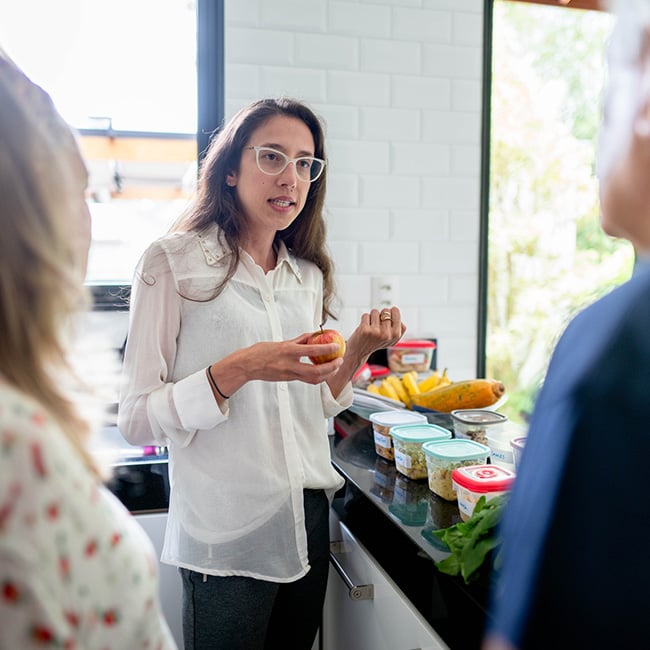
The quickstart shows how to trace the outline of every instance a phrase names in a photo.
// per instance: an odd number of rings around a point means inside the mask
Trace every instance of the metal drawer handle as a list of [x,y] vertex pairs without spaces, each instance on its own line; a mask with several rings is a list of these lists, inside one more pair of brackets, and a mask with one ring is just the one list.
[[374,584],[359,585],[355,585],[347,573],[334,553],[341,552],[344,548],[343,542],[335,542],[330,543],[330,562],[334,567],[341,578],[349,590],[349,597],[353,600],[374,600]]

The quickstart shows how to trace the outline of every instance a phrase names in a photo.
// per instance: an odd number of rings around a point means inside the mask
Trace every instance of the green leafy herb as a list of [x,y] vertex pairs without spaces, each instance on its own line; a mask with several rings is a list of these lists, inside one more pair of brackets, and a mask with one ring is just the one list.
[[467,521],[458,523],[445,529],[433,530],[432,533],[441,539],[448,547],[450,554],[446,559],[434,563],[441,572],[451,575],[461,575],[466,584],[480,576],[480,571],[491,551],[501,544],[497,533],[497,529],[508,494],[504,494],[486,501],[485,496],[481,496],[476,504],[472,515]]

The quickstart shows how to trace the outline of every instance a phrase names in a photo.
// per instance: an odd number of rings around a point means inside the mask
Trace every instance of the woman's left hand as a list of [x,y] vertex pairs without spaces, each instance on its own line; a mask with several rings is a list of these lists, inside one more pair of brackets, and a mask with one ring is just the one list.
[[334,376],[327,380],[330,389],[335,397],[340,393],[346,383],[350,381],[360,366],[367,361],[370,355],[375,351],[389,347],[397,343],[406,331],[406,327],[401,320],[400,310],[394,306],[390,308],[374,309],[362,315],[360,323],[348,339],[343,364]]
[[353,351],[361,358],[366,357],[360,364],[366,361],[369,356],[375,351],[389,347],[397,343],[406,331],[406,327],[402,321],[399,308],[394,307],[379,310],[373,309],[368,313],[362,314],[360,323],[348,340],[348,347],[352,347]]

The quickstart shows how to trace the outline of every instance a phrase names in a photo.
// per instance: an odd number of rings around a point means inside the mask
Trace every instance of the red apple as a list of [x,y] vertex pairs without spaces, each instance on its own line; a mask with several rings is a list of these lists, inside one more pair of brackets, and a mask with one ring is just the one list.
[[317,356],[310,356],[309,359],[315,364],[321,364],[343,356],[346,349],[346,343],[341,333],[333,329],[323,329],[321,325],[321,329],[311,334],[307,342],[309,344],[319,344],[338,343],[339,347],[336,351],[328,354]]

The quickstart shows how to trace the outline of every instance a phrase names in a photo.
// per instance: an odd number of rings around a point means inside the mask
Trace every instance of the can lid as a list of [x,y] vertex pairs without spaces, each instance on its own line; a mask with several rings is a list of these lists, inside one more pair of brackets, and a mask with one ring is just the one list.
[[496,424],[505,422],[507,420],[507,416],[492,410],[484,409],[459,409],[451,411],[451,415],[454,420],[466,424]]
[[403,409],[398,410],[394,410],[381,411],[372,413],[368,416],[370,421],[376,424],[383,426],[391,427],[396,425],[422,423],[427,422],[427,418],[424,414]]
[[485,464],[481,465],[471,465],[454,468],[452,472],[452,481],[459,486],[470,490],[477,493],[485,493],[495,491],[507,491],[511,488],[516,476],[514,472],[508,469],[497,465]]
[[417,340],[401,340],[391,347],[396,348],[436,348],[436,343],[432,341],[424,339],[425,340]]
[[458,439],[437,440],[425,443],[422,450],[427,454],[435,458],[447,460],[471,460],[483,458],[484,462],[489,455],[490,450],[487,446],[469,439]]
[[422,443],[437,439],[447,439],[451,438],[451,432],[443,427],[432,424],[427,423],[403,425],[394,426],[391,430],[391,435],[398,440],[406,442],[418,442]]

